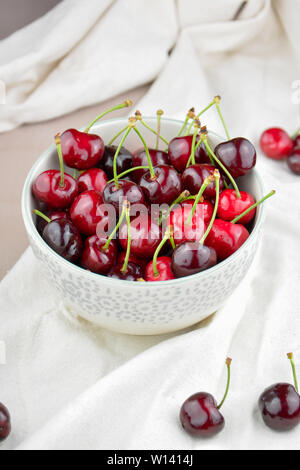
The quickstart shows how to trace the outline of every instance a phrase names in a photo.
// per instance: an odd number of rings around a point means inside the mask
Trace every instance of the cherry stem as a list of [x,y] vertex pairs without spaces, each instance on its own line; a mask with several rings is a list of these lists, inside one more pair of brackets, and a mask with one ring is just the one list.
[[195,157],[195,149],[196,139],[199,131],[199,127],[197,126],[195,126],[195,129],[193,137],[191,149],[191,152],[187,165],[188,168],[190,165],[191,164],[195,165],[196,164]]
[[60,134],[58,132],[55,137],[55,142],[58,154],[59,160],[60,170],[61,176],[60,183],[60,187],[64,187],[65,186],[64,181],[64,162],[62,153],[61,142]]
[[185,129],[187,125],[189,120],[195,118],[194,108],[191,108],[188,112],[186,116],[185,120],[177,136],[178,137],[180,137]]
[[[129,169],[119,174],[118,175],[118,179],[121,179],[128,174],[135,171],[136,170],[144,169],[149,170],[149,166],[138,166]],[[107,182],[110,183],[114,181],[114,177],[113,179]]]
[[292,368],[293,375],[295,388],[297,392],[298,394],[299,392],[297,377],[296,370],[295,366],[293,353],[288,353],[287,356],[290,361]]
[[128,268],[128,264],[131,250],[131,234],[130,215],[130,203],[127,201],[125,212],[126,213],[127,231],[127,247],[126,254],[123,266],[121,270],[122,274],[126,274]]
[[109,113],[126,107],[132,106],[132,101],[130,100],[126,100],[126,101],[107,110],[102,113],[93,120],[85,130],[84,132],[87,133],[89,132],[91,128],[96,122]]
[[125,127],[116,134],[108,143],[108,145],[112,145],[112,144],[119,136],[125,132],[128,127],[127,125],[126,127]]
[[210,231],[217,214],[217,212],[219,201],[219,188],[220,174],[218,170],[216,169],[214,172],[215,185],[216,195],[215,203],[213,213],[209,224],[206,231],[203,236],[201,240],[200,239],[200,244],[204,245],[203,244]]
[[[158,142],[160,138],[168,147],[169,143],[165,138],[160,135],[160,125],[159,123],[158,130],[159,131],[156,131],[148,124],[142,119],[142,116],[140,112],[138,111],[136,111],[135,116],[137,120],[141,122],[142,125],[154,134],[156,135],[156,142]],[[160,117],[157,113],[157,117],[159,117],[159,118],[158,122],[160,123],[160,119],[162,114],[160,114]],[[156,148],[157,149],[158,147],[158,143]],[[162,112],[161,113],[164,113],[160,110],[158,110]]]
[[78,173],[77,169],[74,169],[73,176],[73,177],[76,181],[78,177]]
[[179,204],[185,200],[187,200],[190,195],[190,192],[186,190],[182,192],[169,207],[165,214],[161,214],[159,221],[159,225],[161,225],[162,221],[167,219],[175,206]]
[[176,246],[173,235],[172,233],[170,236],[170,242],[173,249],[174,251],[176,248]]
[[[203,144],[203,140],[204,139],[200,138],[195,147],[195,152],[197,151],[201,144],[202,142]],[[216,166],[215,163],[215,162],[210,154],[208,154],[209,158],[211,162],[212,166]]]
[[42,218],[48,223],[52,222],[50,221],[52,220],[40,211],[38,210],[33,210],[33,213],[38,216]]
[[105,244],[102,249],[105,251],[107,250],[110,244],[110,243],[119,229],[121,225],[126,214],[127,208],[127,202],[123,204],[123,207],[121,215],[118,222],[108,238],[107,242]]
[[113,171],[115,184],[116,188],[119,188],[118,180],[117,167],[117,158],[120,151],[126,139],[132,128],[133,127],[127,127],[127,130],[121,140],[115,153],[113,163]]
[[149,167],[150,174],[152,179],[154,180],[156,177],[153,165],[150,154],[149,155],[149,150],[145,141],[143,137],[139,131],[135,126],[134,129],[137,134],[141,140],[145,149],[146,154],[147,156]]
[[157,150],[159,146],[159,142],[161,130],[161,117],[163,114],[163,112],[160,108],[157,112],[157,131],[156,142],[155,149]]
[[215,161],[222,169],[229,179],[233,186],[236,192],[237,198],[241,198],[240,192],[238,187],[234,179],[230,173],[220,160],[217,158],[215,154],[212,150],[208,142],[207,137],[205,134],[202,138],[203,138],[203,141],[208,153],[212,156]]
[[217,409],[220,409],[223,405],[227,397],[230,385],[231,373],[231,364],[232,360],[231,358],[227,358],[226,360],[227,372],[227,383],[225,393],[222,400],[218,406],[217,405]]
[[227,140],[230,140],[230,138],[228,130],[222,114],[220,108],[220,102],[221,98],[220,96],[216,96],[214,99],[216,106],[216,108],[222,123],[227,137]]
[[256,207],[262,203],[267,199],[274,195],[276,192],[277,191],[273,190],[272,191],[262,198],[262,199],[255,203],[239,215],[232,220],[231,223],[235,223],[247,214]]
[[211,175],[206,178],[205,179],[196,197],[195,198],[195,202],[194,202],[192,210],[186,222],[185,221],[185,225],[190,225],[192,222],[192,220],[196,210],[198,204],[201,199],[204,192],[207,187],[208,186],[214,181],[214,177],[215,176]]
[[203,114],[215,104],[215,100],[214,100],[201,111],[195,116],[188,129],[186,135],[188,135],[189,134],[194,123],[196,119],[200,119],[198,118]]
[[156,250],[153,257],[153,273],[154,277],[158,277],[160,273],[159,272],[157,268],[157,259],[161,250],[165,244],[170,238],[171,234],[172,236],[172,231],[171,227],[167,227],[166,231],[162,240]]

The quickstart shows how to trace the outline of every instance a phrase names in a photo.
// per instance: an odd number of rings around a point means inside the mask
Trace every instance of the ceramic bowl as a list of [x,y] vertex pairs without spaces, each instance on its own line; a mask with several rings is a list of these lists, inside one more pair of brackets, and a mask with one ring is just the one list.
[[[56,288],[65,304],[73,313],[107,329],[128,334],[143,335],[161,334],[179,330],[199,322],[218,310],[223,305],[245,276],[254,258],[261,234],[264,209],[263,205],[258,208],[252,233],[242,247],[229,258],[206,271],[187,277],[164,282],[144,283],[136,283],[112,279],[89,272],[68,262],[53,251],[42,239],[35,227],[35,217],[31,211],[35,206],[31,191],[32,184],[36,177],[45,170],[58,167],[58,160],[54,144],[40,156],[29,173],[24,186],[22,198],[22,212],[31,247],[47,278]],[[100,135],[106,142],[126,125],[127,120],[122,118],[98,122],[91,131]],[[240,188],[250,192],[258,201],[263,195],[263,187],[261,179],[255,169],[239,181]],[[177,134],[182,125],[181,121],[170,119],[162,119],[162,135],[169,140]],[[133,131],[126,142],[126,147],[133,150],[141,146],[136,135]],[[143,127],[140,128],[149,146],[154,145],[155,136]],[[208,134],[211,145],[215,146],[224,139],[211,132]],[[144,118],[153,128],[156,124],[156,118]]]

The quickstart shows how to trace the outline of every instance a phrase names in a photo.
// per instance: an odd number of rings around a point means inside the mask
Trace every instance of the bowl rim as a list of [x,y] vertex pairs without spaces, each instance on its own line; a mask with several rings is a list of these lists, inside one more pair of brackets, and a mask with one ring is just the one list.
[[[191,280],[201,280],[206,276],[224,268],[240,255],[242,251],[246,249],[248,245],[260,228],[263,222],[265,214],[264,204],[259,207],[258,217],[250,235],[243,245],[234,253],[229,257],[207,270],[188,276],[167,281],[145,282],[135,282],[110,278],[84,269],[66,260],[48,246],[38,232],[34,223],[30,208],[27,205],[28,195],[31,191],[31,185],[34,173],[42,160],[48,156],[51,150],[56,149],[54,144],[46,149],[37,159],[29,171],[23,187],[21,199],[21,208],[23,221],[28,234],[38,243],[43,245],[47,251],[67,268],[72,270],[77,273],[85,275],[92,280],[96,280],[106,282],[111,285],[116,284],[124,286],[135,286],[142,289],[150,287],[154,289],[159,287],[177,285],[183,282],[187,282]],[[94,130],[101,128],[105,124],[128,121],[128,117],[120,117],[98,121],[93,127]],[[264,194],[264,185],[261,177],[257,170],[253,167],[252,171],[258,183],[261,193]],[[170,118],[166,117],[162,117],[162,121],[169,121],[182,125],[184,121],[179,119]],[[212,131],[208,131],[208,135],[211,135],[220,139],[223,137]],[[144,116],[144,121],[157,119],[153,116]]]

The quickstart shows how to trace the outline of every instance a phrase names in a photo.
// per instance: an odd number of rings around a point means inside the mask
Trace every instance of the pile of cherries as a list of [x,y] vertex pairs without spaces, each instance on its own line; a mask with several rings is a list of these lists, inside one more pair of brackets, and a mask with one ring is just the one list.
[[[105,144],[100,136],[89,133],[92,126],[107,113],[131,105],[130,99],[102,113],[82,132],[71,128],[55,138],[61,170],[51,169],[39,175],[34,182],[32,189],[36,202],[37,228],[45,242],[56,252],[70,262],[97,274],[128,281],[165,281],[197,273],[213,266],[232,255],[248,239],[257,205],[272,195],[274,190],[257,203],[251,194],[239,190],[235,178],[242,177],[251,171],[256,162],[256,151],[251,142],[243,137],[230,139],[220,108],[220,97],[216,96],[206,108],[196,115],[193,108],[189,111],[178,135],[169,142],[160,134],[162,110],[157,111],[157,130],[153,129],[143,119],[141,113],[137,111],[111,141]],[[208,140],[206,127],[200,124],[199,117],[211,106],[215,106],[224,126],[227,139],[212,149]],[[131,153],[124,145],[130,131],[138,136],[142,146]],[[156,145],[149,149],[140,130],[141,125],[156,134]],[[122,135],[118,146],[113,142]],[[159,147],[160,142],[164,147],[163,151]],[[69,172],[65,172],[65,165],[69,168]]]
[[286,160],[289,167],[293,173],[300,175],[300,127],[293,136],[289,136],[287,132],[280,128],[274,127],[266,130],[262,133],[260,140],[260,145],[262,150],[266,156],[272,159],[279,160]]
[[[264,423],[270,428],[277,431],[282,431],[291,430],[299,424],[300,420],[300,398],[296,372],[294,361],[292,352],[287,354],[291,363],[293,372],[294,381],[294,385],[287,383],[277,383],[265,389],[259,398],[258,403],[259,407]],[[183,404],[180,411],[180,420],[183,427],[189,434],[200,437],[210,437],[222,431],[225,425],[225,421],[220,409],[224,403],[228,393],[230,384],[230,373],[231,359],[227,358],[226,362],[227,368],[227,384],[224,396],[219,405],[211,394],[204,392],[198,392],[189,397]]]

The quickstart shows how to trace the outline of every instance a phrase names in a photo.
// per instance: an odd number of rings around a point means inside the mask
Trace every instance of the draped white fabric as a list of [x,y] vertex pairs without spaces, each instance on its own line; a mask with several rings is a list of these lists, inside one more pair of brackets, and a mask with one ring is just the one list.
[[[298,177],[289,172],[285,163],[273,162],[258,154],[258,167],[264,179],[266,190],[277,189],[277,195],[267,202],[268,213],[261,246],[250,272],[223,309],[212,318],[193,329],[166,337],[134,337],[112,333],[70,316],[46,280],[42,279],[32,252],[28,250],[0,285],[0,340],[6,341],[7,365],[0,366],[1,400],[10,408],[13,418],[13,432],[3,449],[299,449],[298,430],[278,435],[263,425],[257,409],[257,398],[264,388],[277,381],[291,381],[292,377],[285,353],[293,350],[300,369],[299,216]],[[150,90],[138,106],[145,113],[152,113],[159,107],[165,109],[166,115],[181,116],[194,104],[200,111],[217,92],[223,97],[222,108],[232,136],[243,135],[257,143],[260,132],[270,125],[282,125],[292,132],[299,126],[298,106],[293,98],[293,84],[299,77],[299,0],[251,0],[237,21],[231,21],[241,2],[237,0],[177,0],[89,1],[89,9],[83,1],[65,0],[46,16],[0,43],[0,77],[7,84],[7,104],[0,108],[0,130],[8,130],[21,123],[43,120],[107,98],[146,82],[153,81]],[[226,429],[214,439],[204,441],[191,438],[183,432],[178,421],[178,412],[183,400],[195,391],[205,390],[221,398],[225,383],[225,359],[228,354],[233,358],[231,392],[223,409],[226,420]],[[203,119],[210,128],[222,132],[216,113],[211,109]]]

